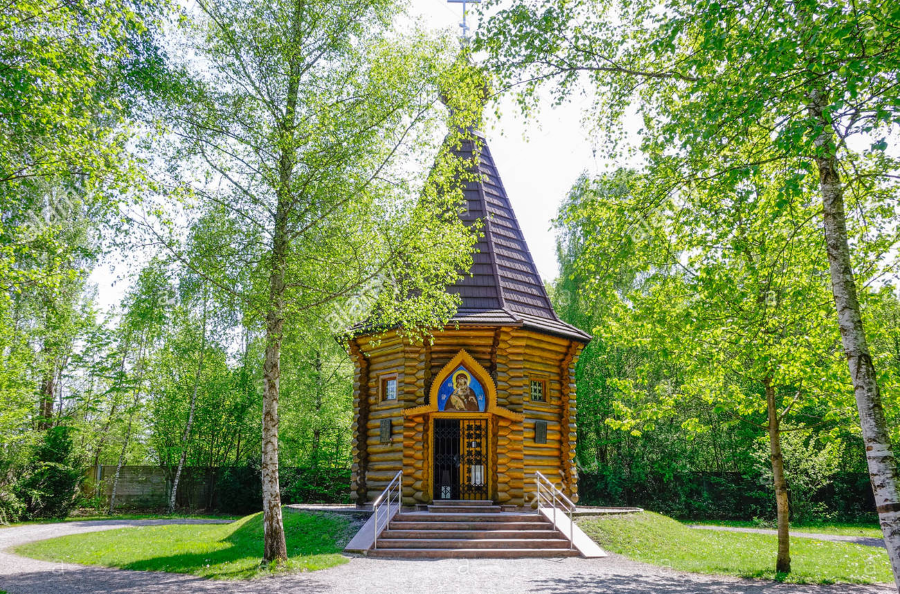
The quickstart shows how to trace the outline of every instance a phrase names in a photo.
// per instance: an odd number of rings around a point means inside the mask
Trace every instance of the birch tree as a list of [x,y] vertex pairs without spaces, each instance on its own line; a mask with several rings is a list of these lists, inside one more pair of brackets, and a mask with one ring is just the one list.
[[[855,271],[880,265],[849,248],[847,202],[864,189],[891,187],[896,181],[896,163],[885,150],[891,141],[890,128],[900,122],[900,88],[895,84],[900,65],[900,5],[887,0],[846,3],[811,0],[795,1],[641,0],[637,2],[534,0],[507,8],[487,7],[496,11],[476,44],[490,53],[491,64],[507,84],[519,84],[526,103],[542,83],[552,81],[551,90],[562,101],[585,81],[596,91],[592,119],[604,133],[612,156],[621,148],[623,115],[634,105],[642,118],[643,129],[639,145],[652,170],[666,174],[661,196],[692,179],[716,177],[737,180],[760,164],[777,161],[795,166],[798,179],[813,178],[817,184],[826,246],[821,260],[828,263],[837,322],[854,391],[878,513],[898,587],[900,582],[900,487],[876,375],[862,319]],[[860,176],[850,165],[865,154],[876,165]]]
[[[164,160],[179,164],[161,173],[158,182],[169,190],[156,203],[149,201],[131,216],[181,264],[243,304],[249,320],[264,327],[262,458],[265,562],[280,562],[287,558],[279,495],[279,409],[282,342],[290,320],[304,319],[341,333],[346,328],[315,316],[328,304],[347,303],[350,310],[343,320],[352,325],[364,314],[354,296],[373,288],[381,322],[410,329],[438,327],[451,316],[457,300],[442,290],[468,265],[474,238],[457,217],[462,197],[453,176],[462,169],[450,152],[436,150],[446,130],[438,100],[438,84],[453,76],[453,42],[416,32],[400,34],[393,25],[402,8],[390,0],[317,2],[201,0],[195,5],[191,29],[183,32],[183,67],[190,78],[159,121],[177,142]],[[451,145],[474,124],[465,103],[471,95],[462,83],[451,129]],[[181,250],[182,229],[200,217],[207,221],[206,244],[189,252]],[[184,208],[179,210],[173,196],[182,197]],[[425,185],[425,174],[433,166],[434,174]]]
[[[679,370],[679,379],[670,378],[657,398],[647,400],[642,393],[653,388],[650,378],[616,382],[621,393],[618,419],[609,423],[623,431],[638,431],[698,402],[767,434],[778,527],[777,573],[790,573],[789,502],[781,433],[812,425],[822,430],[837,425],[848,413],[847,385],[834,357],[839,335],[828,319],[833,314],[823,275],[817,273],[816,258],[822,240],[813,224],[817,210],[808,188],[785,189],[784,179],[768,169],[734,189],[718,183],[697,184],[668,203],[655,206],[654,180],[621,175],[595,180],[584,179],[575,187],[558,222],[581,241],[575,268],[587,282],[587,295],[609,303],[611,313],[595,331],[605,339],[626,347],[656,349]],[[681,425],[688,434],[706,430],[700,418],[686,418]],[[814,414],[827,402],[827,415]],[[626,187],[608,190],[617,183]]]
[[188,409],[188,415],[181,441],[182,445],[182,451],[173,480],[168,509],[169,514],[174,513],[176,502],[178,486],[187,455],[189,441],[194,421],[198,392],[200,387],[207,336],[207,314],[208,300],[205,290],[202,299],[202,311],[201,334],[197,360],[197,366]]

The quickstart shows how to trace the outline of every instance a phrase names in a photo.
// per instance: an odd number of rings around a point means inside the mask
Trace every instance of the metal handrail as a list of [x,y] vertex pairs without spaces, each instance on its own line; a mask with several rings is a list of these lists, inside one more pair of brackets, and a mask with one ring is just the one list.
[[[539,514],[541,509],[542,503],[548,503],[553,509],[553,517],[554,527],[556,524],[557,502],[561,503],[565,512],[568,512],[570,533],[569,537],[570,543],[570,550],[574,549],[574,526],[573,515],[576,509],[575,504],[557,487],[551,482],[539,471],[535,471],[535,480],[537,495],[536,499]],[[544,483],[544,489],[542,492],[542,483]],[[549,495],[545,492],[549,490]]]
[[389,524],[391,517],[391,510],[392,494],[396,491],[396,499],[398,512],[401,504],[402,469],[395,476],[379,496],[373,503],[374,521],[374,538],[373,549],[377,549],[377,540],[380,532],[378,516],[379,509],[385,504],[387,505],[387,512],[385,523],[385,527]]

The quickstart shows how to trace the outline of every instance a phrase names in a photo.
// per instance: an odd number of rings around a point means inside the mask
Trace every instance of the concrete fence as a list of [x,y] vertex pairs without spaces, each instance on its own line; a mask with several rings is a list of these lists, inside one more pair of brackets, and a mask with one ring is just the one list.
[[[116,508],[131,508],[148,509],[163,508],[167,506],[171,492],[175,470],[156,466],[123,466],[120,472],[116,494]],[[176,502],[177,507],[192,509],[212,509],[216,507],[216,484],[219,468],[185,467],[180,478]],[[85,468],[85,479],[82,485],[82,493],[87,498],[98,496],[103,507],[108,505],[112,493],[116,470],[115,464]]]
[[[193,510],[217,510],[229,513],[249,513],[262,509],[261,481],[258,468],[248,466],[224,467],[185,467],[180,478],[176,502],[177,508]],[[279,468],[282,503],[349,503],[350,467],[300,467],[282,466]],[[120,473],[116,497],[116,509],[155,510],[167,507],[176,469],[156,466],[123,466]],[[90,467],[85,469],[82,490],[85,499],[98,498],[100,507],[108,507],[116,471],[116,465]]]

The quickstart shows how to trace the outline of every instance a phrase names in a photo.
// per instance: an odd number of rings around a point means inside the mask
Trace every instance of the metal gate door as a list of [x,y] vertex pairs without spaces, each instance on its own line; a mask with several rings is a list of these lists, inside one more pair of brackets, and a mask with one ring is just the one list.
[[488,499],[487,480],[488,475],[487,462],[487,419],[434,419],[434,491],[433,496],[435,500],[460,499]]

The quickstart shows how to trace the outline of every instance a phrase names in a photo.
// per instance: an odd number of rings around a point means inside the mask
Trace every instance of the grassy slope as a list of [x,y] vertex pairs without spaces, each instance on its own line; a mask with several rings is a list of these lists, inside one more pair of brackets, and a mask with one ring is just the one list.
[[64,518],[52,518],[36,520],[32,520],[7,524],[0,524],[0,529],[19,526],[70,522],[104,520],[135,520],[158,519],[204,519],[237,520],[240,516],[216,514],[165,514],[143,513],[122,513],[113,515],[103,514],[71,515]]
[[774,574],[776,537],[771,535],[694,530],[674,520],[654,513],[645,512],[638,514],[587,519],[578,523],[585,532],[607,550],[640,561],[684,571],[745,577],[777,579],[797,583],[854,583],[893,582],[888,556],[884,549],[841,543],[799,538],[791,538],[792,573],[786,576]]
[[[261,562],[263,535],[262,513],[257,513],[228,524],[206,525],[173,525],[130,528],[67,536],[21,545],[14,550],[18,554],[43,560],[114,567],[125,569],[186,573],[213,579],[243,579],[271,573]],[[280,571],[312,571],[336,566],[347,561],[340,553],[350,534],[350,521],[336,515],[285,511],[284,518],[289,561]]]
[[[880,526],[875,523],[814,523],[810,524],[791,524],[791,530],[795,532],[814,533],[822,534],[882,538],[882,532]],[[768,522],[738,521],[698,521],[686,523],[696,525],[707,525],[732,527],[774,529],[774,523]]]

